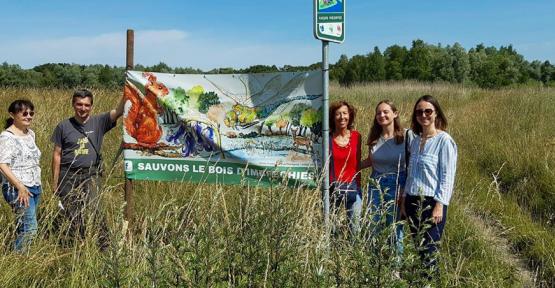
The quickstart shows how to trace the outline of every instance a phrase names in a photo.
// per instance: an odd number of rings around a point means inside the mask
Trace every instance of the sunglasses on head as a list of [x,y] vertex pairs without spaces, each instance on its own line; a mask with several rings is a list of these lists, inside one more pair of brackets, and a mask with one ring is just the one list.
[[415,110],[416,115],[418,116],[423,115],[428,116],[433,115],[431,114],[435,111],[433,109],[429,109],[430,108],[426,109],[419,109]]
[[35,112],[33,111],[29,111],[31,112],[24,111],[22,114],[23,117],[31,116],[32,118],[35,114]]

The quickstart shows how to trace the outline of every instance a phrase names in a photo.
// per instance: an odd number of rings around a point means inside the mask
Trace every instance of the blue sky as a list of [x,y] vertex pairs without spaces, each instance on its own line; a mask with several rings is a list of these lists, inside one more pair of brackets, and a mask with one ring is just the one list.
[[[135,63],[151,65],[161,61],[171,66],[192,67],[207,70],[219,67],[242,68],[257,64],[276,65],[307,65],[321,60],[321,42],[313,38],[312,0],[268,1],[261,0],[145,1],[54,1],[0,0],[3,12],[0,18],[0,61],[20,65],[25,68],[49,62],[88,64],[96,63],[123,66],[125,62],[125,30],[130,28],[135,30]],[[490,46],[511,45],[528,60],[548,60],[555,64],[555,0],[526,1],[500,0],[463,1],[441,0],[392,0],[384,1],[362,0],[346,0],[346,38],[344,44],[330,44],[330,59],[333,64],[342,53],[350,56],[369,53],[376,45],[382,50],[394,43],[410,47],[411,41],[418,38],[432,44],[451,44],[458,42],[468,49],[480,43]]]

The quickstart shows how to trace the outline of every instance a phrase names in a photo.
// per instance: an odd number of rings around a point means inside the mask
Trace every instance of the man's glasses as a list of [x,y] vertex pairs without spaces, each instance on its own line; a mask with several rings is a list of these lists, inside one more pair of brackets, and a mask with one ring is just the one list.
[[428,116],[433,115],[431,114],[435,111],[433,109],[429,109],[430,108],[426,109],[419,109],[415,110],[416,116],[420,116],[423,115]]
[[34,117],[35,113],[36,112],[32,111],[29,112],[26,111],[22,113],[22,116],[25,117],[29,116]]

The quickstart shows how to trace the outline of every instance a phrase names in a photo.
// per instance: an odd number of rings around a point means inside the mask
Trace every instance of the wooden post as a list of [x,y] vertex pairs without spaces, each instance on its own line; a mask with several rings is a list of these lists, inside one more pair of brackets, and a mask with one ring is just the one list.
[[126,69],[128,70],[132,70],[134,66],[134,30],[128,28],[127,32],[127,36],[126,57]]
[[[126,178],[124,188],[125,192],[124,193],[124,199],[126,203],[124,214],[125,220],[129,221],[128,222],[128,227],[132,228],[133,219],[134,215],[134,196],[133,181]],[[128,29],[127,32],[126,58],[126,70],[132,70],[134,66],[134,30]]]

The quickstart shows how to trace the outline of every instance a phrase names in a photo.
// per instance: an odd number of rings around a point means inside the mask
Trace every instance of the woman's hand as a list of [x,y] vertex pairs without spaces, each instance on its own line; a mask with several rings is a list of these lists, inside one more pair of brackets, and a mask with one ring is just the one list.
[[364,169],[372,166],[372,158],[370,153],[367,158],[361,161],[360,168],[360,169]]
[[25,207],[29,207],[29,199],[31,195],[32,194],[28,191],[27,187],[22,184],[13,173],[9,165],[5,163],[0,163],[0,171],[7,179],[9,183],[15,187],[18,191],[18,196],[16,200],[18,202]]
[[440,223],[443,219],[443,204],[439,203],[441,202],[436,202],[435,206],[432,212],[432,221],[435,225],[436,224]]
[[20,186],[16,187],[18,190],[18,196],[16,200],[22,205],[26,208],[30,207],[29,206],[29,201],[31,194],[28,190],[26,186],[22,185],[18,185]]

